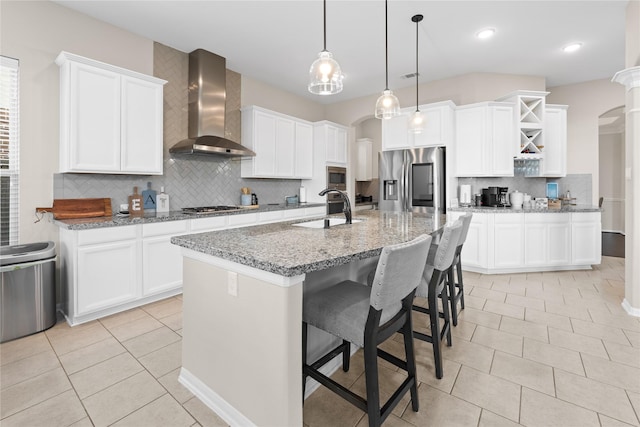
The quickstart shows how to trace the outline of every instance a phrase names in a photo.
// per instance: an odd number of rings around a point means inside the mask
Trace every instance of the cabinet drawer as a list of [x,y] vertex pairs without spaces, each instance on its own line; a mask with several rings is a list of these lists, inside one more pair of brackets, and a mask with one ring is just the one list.
[[111,242],[125,240],[135,239],[137,234],[135,225],[129,225],[131,226],[113,227],[96,229],[79,231],[78,234],[78,245],[85,245],[99,243]]
[[188,229],[188,223],[187,219],[182,221],[171,221],[159,223],[143,224],[142,227],[142,236],[147,237],[163,235],[173,235],[182,233],[186,233]]
[[259,220],[259,222],[272,222],[280,220],[283,218],[283,211],[270,211],[268,212],[261,212],[258,214]]
[[524,218],[523,219],[524,213],[496,213],[494,221],[495,224],[519,224],[523,222]]
[[319,206],[317,207],[305,208],[305,215],[306,217],[317,216],[321,216],[326,215],[327,209],[325,206]]
[[218,229],[223,228],[227,225],[227,216],[216,216],[214,217],[200,218],[191,220],[191,231],[201,231]]
[[228,218],[228,222],[229,226],[236,226],[241,225],[254,224],[258,221],[258,217],[257,213],[250,213],[252,214],[230,215]]
[[284,211],[284,217],[288,219],[295,218],[300,218],[305,216],[305,209],[290,209]]
[[570,223],[570,216],[565,213],[525,213],[525,224],[536,223]]
[[577,213],[573,212],[575,213],[571,213],[571,221],[574,223],[580,222],[587,223],[600,222],[601,218],[601,212],[591,212]]

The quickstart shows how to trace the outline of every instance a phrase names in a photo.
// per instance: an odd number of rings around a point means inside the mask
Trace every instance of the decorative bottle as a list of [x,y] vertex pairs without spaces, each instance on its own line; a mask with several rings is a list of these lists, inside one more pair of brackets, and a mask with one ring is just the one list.
[[128,197],[129,212],[130,216],[143,216],[144,213],[143,208],[143,203],[142,196],[138,192],[138,187],[134,186],[133,194]]
[[156,211],[156,196],[157,192],[151,189],[151,182],[147,182],[147,189],[142,191],[143,207],[144,211]]
[[156,212],[159,213],[165,213],[169,212],[169,195],[165,194],[164,189],[164,185],[163,187],[162,185],[160,194],[157,195],[156,206]]

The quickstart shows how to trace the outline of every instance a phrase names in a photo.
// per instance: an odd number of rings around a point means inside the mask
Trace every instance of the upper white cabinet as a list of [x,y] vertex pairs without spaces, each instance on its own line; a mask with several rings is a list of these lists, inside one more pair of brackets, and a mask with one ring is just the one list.
[[60,172],[80,172],[142,174],[163,174],[163,86],[167,81],[65,52],[61,52],[55,61],[60,67]]
[[356,177],[356,181],[371,181],[373,178],[373,141],[368,138],[361,138],[356,141],[357,147],[357,158]]
[[242,109],[242,144],[256,153],[255,157],[241,159],[241,176],[255,178],[309,178],[312,174],[313,130],[311,123],[289,116],[253,106]]
[[548,92],[519,90],[498,99],[498,101],[512,102],[515,108],[514,113],[515,121],[517,124],[519,137],[514,142],[516,146],[516,157],[523,159],[538,159],[543,157],[545,149],[544,145],[543,133],[545,114],[545,98]]
[[326,121],[314,122],[314,139],[318,149],[316,151],[319,155],[321,163],[330,163],[336,165],[343,166],[347,166],[347,141],[348,129],[341,125]]
[[546,104],[543,133],[544,149],[544,156],[541,162],[541,172],[541,176],[560,177],[566,176],[567,129],[567,105],[556,105]]
[[409,133],[408,128],[408,122],[411,115],[415,110],[415,107],[402,108],[400,116],[390,119],[382,121],[382,150],[384,151],[407,148],[435,146],[449,146],[453,140],[454,130],[454,118],[455,104],[449,101],[435,103],[422,105],[419,107],[425,120],[425,126],[422,132],[418,134]]
[[484,102],[457,107],[456,111],[455,136],[456,145],[455,150],[455,175],[466,177],[489,176],[514,176],[513,160],[515,153],[513,142],[517,136],[513,117],[513,104],[504,102]]

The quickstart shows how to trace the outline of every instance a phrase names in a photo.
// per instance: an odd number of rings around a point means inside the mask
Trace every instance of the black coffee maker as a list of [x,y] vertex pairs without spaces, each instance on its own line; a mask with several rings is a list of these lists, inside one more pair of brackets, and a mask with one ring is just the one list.
[[482,189],[482,196],[481,198],[483,206],[498,207],[505,207],[508,203],[508,187],[490,187]]

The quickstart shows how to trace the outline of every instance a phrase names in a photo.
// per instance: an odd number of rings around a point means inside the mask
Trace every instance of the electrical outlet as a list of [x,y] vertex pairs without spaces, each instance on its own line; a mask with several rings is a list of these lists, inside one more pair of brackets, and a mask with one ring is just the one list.
[[232,296],[237,297],[238,293],[238,274],[235,272],[228,271],[228,294]]

